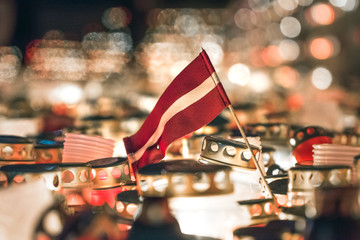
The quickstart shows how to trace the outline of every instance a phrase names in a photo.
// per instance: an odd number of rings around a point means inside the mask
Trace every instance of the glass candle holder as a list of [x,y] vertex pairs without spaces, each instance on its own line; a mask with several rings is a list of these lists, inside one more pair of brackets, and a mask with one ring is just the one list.
[[[251,199],[259,197],[261,195],[261,191],[259,183],[259,176],[256,170],[256,167],[251,156],[250,150],[247,149],[245,143],[230,139],[226,139],[219,137],[206,136],[203,141],[199,162],[205,164],[210,164],[223,165],[232,167],[231,178],[235,189],[234,193],[239,200]],[[261,151],[259,147],[253,145],[252,147],[254,155],[260,160],[260,155]],[[264,169],[263,161],[259,161],[260,165]]]
[[59,166],[52,164],[18,164],[16,165],[11,165],[1,166],[0,170],[6,177],[6,182],[3,182],[4,186],[18,184],[40,179],[44,180],[48,189],[52,191],[57,192],[61,190],[61,183],[60,170]]
[[85,208],[88,203],[90,198],[91,178],[91,165],[88,163],[58,163],[61,171],[61,184],[62,188],[60,193],[65,196],[68,208],[71,209],[73,214],[77,214]]
[[138,170],[137,180],[139,195],[145,198],[150,197],[168,197],[170,211],[175,217],[179,223],[182,233],[193,236],[221,238],[232,236],[232,231],[235,226],[244,225],[248,224],[248,219],[247,212],[238,205],[233,194],[233,184],[230,177],[231,168],[229,166],[209,164],[209,165],[200,164],[195,159],[184,159],[180,160],[175,160],[163,161],[159,163],[146,166]]
[[293,150],[292,154],[296,158],[297,165],[313,165],[313,145],[316,144],[332,143],[332,134],[324,128],[317,126],[309,126],[297,130],[294,135],[289,141],[290,144]]
[[121,192],[125,189],[127,185],[132,183],[128,161],[126,158],[116,157],[106,158],[93,160],[88,162],[92,168],[92,172],[91,176],[92,182],[91,198],[90,203],[96,206],[102,205],[106,202],[110,207],[114,207],[117,194]]
[[324,166],[299,166],[291,168],[288,173],[289,175],[288,195],[289,201],[288,206],[302,206],[309,203],[313,203],[314,199],[314,189],[321,187],[340,187],[352,185],[351,167],[344,165],[328,165]]

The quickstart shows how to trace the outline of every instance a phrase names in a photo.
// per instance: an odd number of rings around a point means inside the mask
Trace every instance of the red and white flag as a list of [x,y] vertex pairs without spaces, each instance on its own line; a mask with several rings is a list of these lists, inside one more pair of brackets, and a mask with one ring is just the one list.
[[154,108],[138,131],[133,135],[123,139],[130,163],[131,163],[134,173],[140,168],[149,164],[156,163],[164,158],[166,149],[173,141],[197,130],[212,121],[225,108],[230,105],[230,101],[216,75],[215,71],[205,50],[203,50],[190,64],[185,67],[166,89],[159,99]]

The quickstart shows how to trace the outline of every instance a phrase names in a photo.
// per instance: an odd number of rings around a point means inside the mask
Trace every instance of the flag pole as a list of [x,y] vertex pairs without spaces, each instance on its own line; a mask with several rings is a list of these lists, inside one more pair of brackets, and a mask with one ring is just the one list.
[[267,183],[266,178],[265,180],[264,174],[260,166],[258,161],[257,161],[252,149],[252,148],[249,143],[244,131],[240,123],[232,106],[233,105],[229,105],[228,107],[231,113],[244,140],[247,147],[250,151],[251,153],[251,157],[252,157],[258,171],[260,177],[259,182],[260,185],[263,191],[265,191],[266,197],[275,199],[275,197],[272,192],[270,188]]
[[[263,192],[265,192],[265,196],[268,198],[271,198],[275,200],[275,197],[270,188],[266,180],[263,172],[253,152],[252,148],[249,143],[246,135],[235,112],[231,104],[229,104],[228,107],[231,113],[232,117],[233,117],[242,136],[248,149],[250,150],[251,156],[255,164],[260,178],[259,181],[260,186]],[[211,75],[215,83],[220,83],[220,80],[216,72],[216,71],[213,72],[215,73]]]

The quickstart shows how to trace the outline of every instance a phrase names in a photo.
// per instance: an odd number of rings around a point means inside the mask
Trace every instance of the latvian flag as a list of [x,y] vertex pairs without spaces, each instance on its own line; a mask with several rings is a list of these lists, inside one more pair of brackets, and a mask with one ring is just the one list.
[[154,108],[138,131],[133,135],[123,139],[130,163],[131,163],[134,173],[140,168],[149,164],[156,163],[163,159],[167,148],[173,141],[197,130],[212,121],[225,108],[231,104],[223,88],[216,75],[215,71],[205,50],[203,50],[190,64],[185,67],[166,89],[159,99]]

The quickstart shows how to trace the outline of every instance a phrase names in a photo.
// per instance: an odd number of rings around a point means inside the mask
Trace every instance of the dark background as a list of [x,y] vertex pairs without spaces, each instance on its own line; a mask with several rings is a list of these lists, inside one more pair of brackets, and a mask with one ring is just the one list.
[[15,7],[15,18],[14,31],[10,41],[7,45],[17,46],[23,51],[28,43],[32,40],[42,38],[45,33],[50,30],[59,30],[63,32],[67,40],[74,40],[81,41],[83,34],[92,30],[101,30],[101,18],[105,10],[112,7],[123,6],[129,9],[132,14],[132,19],[129,26],[135,45],[140,42],[147,28],[146,19],[147,12],[154,8],[221,8],[226,7],[229,1],[225,0],[18,0],[13,2]]

